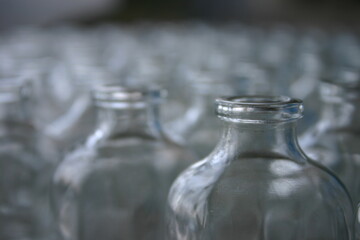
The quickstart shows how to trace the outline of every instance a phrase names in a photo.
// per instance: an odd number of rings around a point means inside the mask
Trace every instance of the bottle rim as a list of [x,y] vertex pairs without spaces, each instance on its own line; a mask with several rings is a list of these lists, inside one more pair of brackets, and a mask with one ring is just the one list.
[[142,108],[146,107],[148,103],[156,104],[161,102],[166,96],[165,90],[158,88],[153,87],[153,88],[148,87],[138,88],[129,88],[116,84],[106,84],[97,86],[92,90],[92,96],[95,101],[95,103],[98,107],[111,108]]
[[272,123],[294,121],[301,118],[303,115],[303,105],[302,100],[284,96],[276,96],[254,95],[250,95],[246,96],[219,97],[215,101],[216,109],[216,113],[219,118],[225,121],[240,123],[250,123],[255,124]]

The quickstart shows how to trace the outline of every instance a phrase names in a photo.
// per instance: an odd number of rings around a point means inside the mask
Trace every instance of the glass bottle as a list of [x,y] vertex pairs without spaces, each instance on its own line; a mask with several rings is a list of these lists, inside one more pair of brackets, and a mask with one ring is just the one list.
[[360,107],[360,72],[352,68],[341,68],[336,70],[332,75],[323,79],[320,86],[320,92],[322,104],[322,109],[321,116],[317,124],[302,136],[300,140],[301,145],[309,156],[330,169],[343,181],[352,197],[355,207],[360,201],[360,178],[359,174],[360,168],[360,124],[360,115],[359,111]]
[[302,115],[302,104],[300,100],[283,97],[246,96],[221,98],[216,100],[216,111],[224,126],[222,137],[217,146],[209,156],[185,170],[174,183],[168,196],[168,240],[234,240],[242,239],[273,240],[314,240],[326,240],[353,239],[353,211],[350,198],[340,181],[327,170],[308,159],[298,145],[296,134],[296,122]]
[[156,90],[137,90],[125,89],[115,85],[108,85],[95,88],[93,96],[98,112],[98,121],[96,130],[87,139],[84,145],[69,154],[59,166],[54,176],[53,183],[53,200],[59,227],[65,240],[111,240],[124,239],[128,240],[149,239],[157,240],[162,239],[164,231],[164,213],[167,194],[171,184],[180,171],[190,164],[194,158],[193,154],[168,138],[162,130],[158,117],[158,106],[162,96],[162,91]]
[[[92,104],[91,91],[96,86],[112,82],[115,81],[111,75],[97,67],[80,65],[73,65],[72,67],[78,69],[71,71],[73,75],[69,78],[73,80],[72,85],[62,89],[66,92],[71,92],[71,96],[65,101],[57,101],[57,103],[61,108],[57,109],[58,116],[46,125],[43,130],[44,134],[48,137],[59,152],[60,158],[64,157],[68,151],[73,149],[77,145],[81,144],[92,131],[96,123],[96,110],[94,105]],[[63,79],[55,78],[52,80],[61,82]],[[50,109],[52,105],[48,104],[45,108]]]
[[42,154],[40,148],[40,140],[31,122],[29,108],[28,108],[30,89],[26,82],[19,78],[16,77],[12,78],[0,78],[0,140],[1,144],[0,151],[0,239],[23,240],[53,239],[54,235],[52,221],[51,222],[48,194],[48,187],[51,177],[53,164],[51,159],[45,159]]

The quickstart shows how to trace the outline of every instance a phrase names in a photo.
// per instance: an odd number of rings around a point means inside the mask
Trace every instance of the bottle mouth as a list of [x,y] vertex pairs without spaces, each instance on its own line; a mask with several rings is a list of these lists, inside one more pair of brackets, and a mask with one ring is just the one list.
[[219,118],[225,121],[240,123],[260,124],[267,123],[273,123],[293,121],[303,117],[303,105],[301,100],[283,96],[234,96],[232,97],[220,97],[215,100],[216,109],[216,113]]
[[159,104],[166,96],[166,91],[161,89],[155,88],[146,88],[148,87],[140,88],[127,88],[119,85],[113,84],[108,84],[106,85],[96,86],[92,92],[93,99],[95,100],[95,104],[99,107],[108,108],[115,108],[119,109],[126,108],[145,108],[149,103],[154,104]]

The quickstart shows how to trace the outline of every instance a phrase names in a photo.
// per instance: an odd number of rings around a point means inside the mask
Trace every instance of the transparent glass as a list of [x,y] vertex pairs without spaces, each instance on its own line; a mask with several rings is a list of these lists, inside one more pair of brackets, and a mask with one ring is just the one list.
[[93,95],[98,111],[98,121],[96,130],[87,139],[85,144],[68,155],[60,165],[55,173],[53,181],[53,203],[60,230],[65,240],[97,240],[101,239],[152,240],[158,240],[163,238],[164,228],[164,213],[168,191],[172,182],[179,173],[195,159],[193,154],[166,136],[162,130],[158,117],[158,107],[161,96],[161,91],[155,90],[131,90],[118,87],[115,84],[96,88]]
[[296,134],[296,120],[302,116],[302,104],[300,100],[280,97],[247,96],[249,97],[233,97],[216,99],[216,111],[224,126],[222,137],[214,151],[203,160],[191,166],[178,177],[171,188],[168,199],[168,232],[167,239],[176,240],[231,240],[246,239],[269,240],[328,240],[353,239],[353,230],[354,220],[351,200],[342,184],[332,173],[308,159],[298,145]]
[[43,157],[39,148],[39,138],[31,122],[28,106],[29,98],[29,91],[26,81],[16,78],[2,78],[0,81],[0,140],[1,144],[0,151],[0,239],[8,240],[37,240],[42,239],[46,240],[55,238],[54,230],[50,213],[48,193],[48,187],[50,182],[53,166],[51,161]]
[[[49,138],[59,151],[61,157],[71,150],[77,145],[81,144],[92,131],[96,124],[96,109],[92,103],[91,90],[96,86],[115,81],[112,77],[104,71],[95,66],[91,66],[78,64],[79,65],[73,65],[69,76],[72,81],[70,85],[62,86],[62,89],[59,83],[57,91],[61,92],[65,91],[70,95],[63,101],[59,98],[54,101],[58,106],[56,118],[46,124],[43,128],[44,134]],[[63,82],[61,76],[53,76],[52,82]],[[52,105],[48,104],[44,109],[51,109],[55,104]],[[53,85],[50,81],[48,84]],[[61,74],[57,72],[53,74]]]
[[321,117],[315,126],[312,128],[301,137],[300,142],[308,155],[312,158],[330,169],[344,182],[352,197],[355,207],[360,201],[360,178],[359,174],[360,168],[360,124],[360,115],[359,111],[360,107],[360,73],[357,69],[349,68],[342,68],[334,70],[335,72],[321,82],[320,93],[322,100],[322,108]]

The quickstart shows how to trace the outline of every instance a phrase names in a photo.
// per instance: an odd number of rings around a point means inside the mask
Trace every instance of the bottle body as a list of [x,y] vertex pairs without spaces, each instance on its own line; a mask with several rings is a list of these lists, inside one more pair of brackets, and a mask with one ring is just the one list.
[[0,141],[1,145],[0,150],[0,239],[30,239],[28,240],[47,239],[52,240],[55,236],[48,201],[49,185],[53,167],[53,163],[52,159],[46,159],[44,154],[39,148],[39,136],[32,124],[28,103],[30,98],[28,88],[28,82],[20,78],[2,78],[0,81]]
[[305,133],[301,138],[301,143],[305,150],[311,158],[325,166],[337,175],[347,188],[352,198],[354,207],[358,205],[360,201],[360,178],[357,173],[360,171],[360,164],[359,160],[360,152],[359,148],[360,140],[360,131],[358,123],[360,116],[358,112],[359,104],[359,86],[360,78],[357,70],[344,68],[346,69],[336,69],[333,78],[329,79],[325,79],[321,82],[320,89],[322,100],[322,107],[321,117],[315,126]]
[[[111,144],[106,144],[95,150],[83,150],[73,153],[78,156],[70,157],[62,163],[55,175],[55,199],[57,203],[59,224],[63,227],[62,231],[67,239],[161,239],[163,220],[163,208],[170,184],[178,172],[186,166],[178,163],[186,163],[186,156],[182,156],[181,150],[176,147],[163,146],[152,139],[145,139],[129,138],[125,140],[117,142],[115,146]],[[71,168],[78,173],[74,179],[66,181],[65,176],[69,166],[76,166]]]
[[47,161],[42,157],[34,143],[35,142],[34,129],[26,123],[13,121],[1,121],[0,126],[1,131],[0,140],[2,146],[0,150],[0,177],[0,205],[2,210],[0,213],[0,239],[53,239],[55,236],[53,222],[50,213],[49,200],[48,196],[50,179],[53,167],[51,162]]
[[[310,157],[335,173],[345,185],[351,196],[355,207],[356,207],[360,200],[360,179],[357,172],[360,170],[359,157],[360,152],[358,148],[360,141],[360,135],[355,132],[348,131],[334,128],[336,129],[328,129],[316,137],[316,142],[310,145],[304,147],[306,152]],[[309,132],[305,134],[313,134]],[[309,130],[314,131],[314,128]]]

